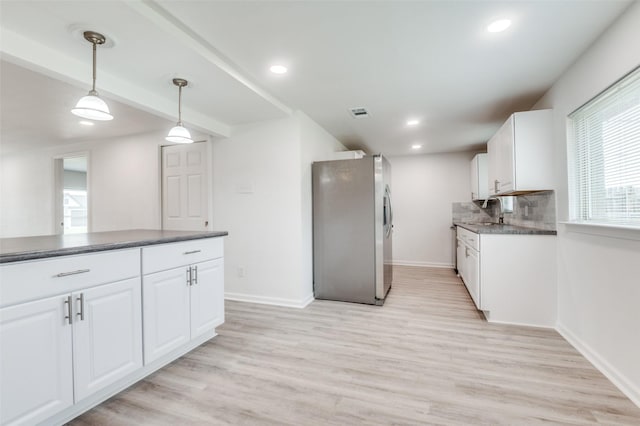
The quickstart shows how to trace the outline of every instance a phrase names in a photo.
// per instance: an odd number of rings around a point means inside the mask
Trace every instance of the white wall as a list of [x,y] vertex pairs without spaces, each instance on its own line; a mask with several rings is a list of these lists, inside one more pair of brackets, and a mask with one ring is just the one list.
[[161,225],[159,150],[164,141],[164,134],[156,133],[112,139],[96,140],[88,142],[57,146],[52,148],[13,153],[0,157],[1,176],[0,191],[0,237],[45,235],[54,233],[54,158],[69,154],[87,152],[89,157],[88,167],[89,207],[91,230],[95,232],[128,229],[159,229]]
[[474,153],[450,153],[441,154],[406,156],[389,158],[392,169],[392,201],[394,218],[393,249],[393,264],[444,267],[453,267],[453,261],[452,218],[451,203],[471,200],[470,163]]
[[311,194],[309,167],[311,160],[338,146],[336,140],[301,113],[297,113],[289,118],[258,123],[234,128],[230,138],[215,141],[213,145],[214,228],[230,232],[225,243],[225,297],[232,299],[301,307],[312,300],[312,279],[310,265],[311,248],[310,241],[311,224],[309,203]]
[[[640,406],[640,266],[640,232],[629,231],[620,235],[594,235],[590,229],[560,225],[558,235],[558,330],[630,397]],[[616,23],[605,32],[564,74],[534,107],[536,108],[553,108],[557,190],[558,217],[560,221],[568,219],[566,116],[640,64],[640,2],[635,2]]]
[[54,211],[53,188],[54,183],[53,160],[48,153],[40,152],[33,152],[29,153],[19,153],[0,156],[0,238],[22,236],[45,235],[53,232]]

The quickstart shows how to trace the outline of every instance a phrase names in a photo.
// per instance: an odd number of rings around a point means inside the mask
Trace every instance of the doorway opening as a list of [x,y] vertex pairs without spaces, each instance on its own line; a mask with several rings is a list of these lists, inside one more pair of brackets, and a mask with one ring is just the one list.
[[57,233],[68,234],[72,234],[85,233],[89,232],[89,223],[88,182],[87,167],[88,159],[87,155],[72,155],[56,159],[56,199]]

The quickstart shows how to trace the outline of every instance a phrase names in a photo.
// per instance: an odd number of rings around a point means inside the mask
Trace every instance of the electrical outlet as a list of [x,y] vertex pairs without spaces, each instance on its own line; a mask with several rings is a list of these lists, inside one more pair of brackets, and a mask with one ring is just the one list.
[[245,275],[245,271],[244,267],[238,267],[237,270],[237,274],[239,278],[243,278]]

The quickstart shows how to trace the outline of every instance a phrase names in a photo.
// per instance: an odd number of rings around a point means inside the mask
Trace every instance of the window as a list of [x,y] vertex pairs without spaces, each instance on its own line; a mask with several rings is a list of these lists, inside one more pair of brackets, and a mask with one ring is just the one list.
[[637,68],[570,115],[569,129],[569,149],[568,156],[570,204],[570,220],[577,222],[640,227],[640,68]]

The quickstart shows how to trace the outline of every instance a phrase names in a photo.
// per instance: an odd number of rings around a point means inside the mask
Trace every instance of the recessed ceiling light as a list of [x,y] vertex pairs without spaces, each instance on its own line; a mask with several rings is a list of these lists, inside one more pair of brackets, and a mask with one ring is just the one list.
[[420,144],[414,144],[410,147],[415,150],[422,148],[422,145]]
[[86,126],[93,126],[94,124],[93,122],[84,120],[80,120],[82,121],[79,121],[79,124]]
[[490,32],[494,33],[501,32],[505,30],[510,27],[511,23],[511,20],[507,19],[502,19],[494,21],[487,27],[487,31]]
[[284,74],[287,72],[287,68],[285,66],[281,65],[274,65],[270,67],[270,71],[275,74]]
[[409,126],[414,126],[419,124],[420,122],[421,121],[414,119],[410,119],[412,120],[409,120],[405,123]]

